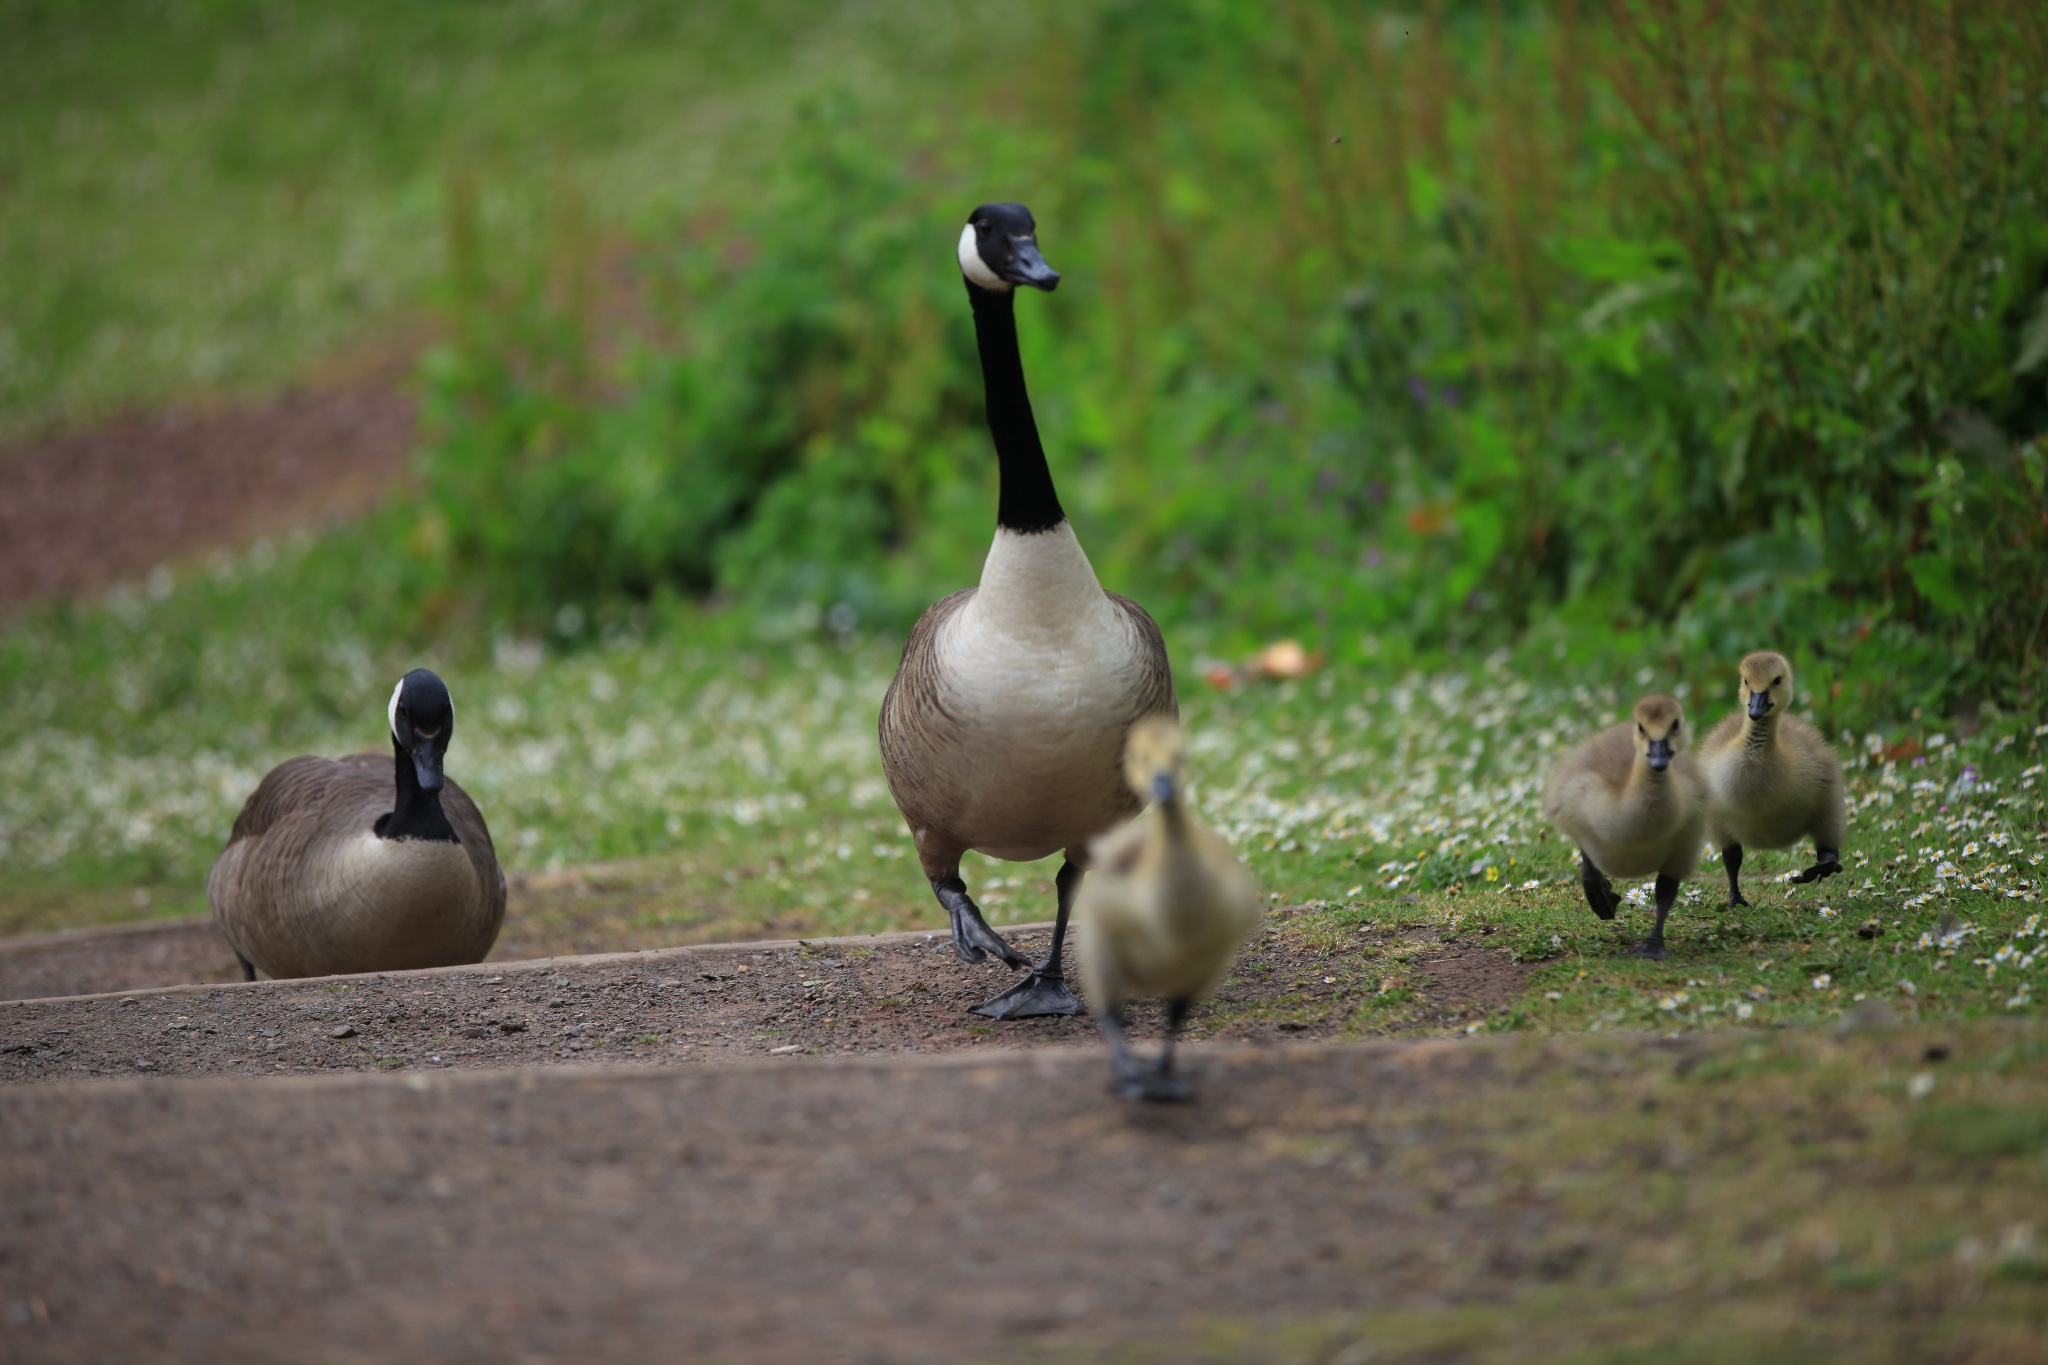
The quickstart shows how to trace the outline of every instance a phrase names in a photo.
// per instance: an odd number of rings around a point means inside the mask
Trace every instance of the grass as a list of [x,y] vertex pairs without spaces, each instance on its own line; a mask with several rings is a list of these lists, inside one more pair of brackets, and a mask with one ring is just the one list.
[[382,345],[413,322],[444,272],[444,194],[452,174],[482,185],[481,210],[494,241],[522,243],[566,193],[585,198],[603,224],[627,225],[659,206],[725,191],[743,193],[755,166],[786,134],[800,96],[822,86],[855,90],[884,107],[929,115],[933,77],[957,80],[960,53],[980,49],[1000,19],[970,5],[925,2],[854,6],[783,0],[745,7],[680,7],[630,0],[568,5],[532,0],[482,6],[373,3],[340,10],[296,0],[165,7],[134,0],[75,6],[12,0],[0,7],[0,331],[0,438],[203,392],[274,388],[350,347]]
[[[449,772],[479,799],[519,892],[504,942],[518,953],[593,951],[738,937],[844,934],[929,926],[939,921],[882,778],[872,729],[896,642],[835,638],[768,619],[675,606],[587,630],[576,648],[465,635],[459,624],[431,651],[387,644],[378,602],[404,585],[353,581],[354,547],[347,534],[215,559],[153,597],[120,593],[102,607],[45,609],[0,636],[0,931],[27,932],[201,909],[205,874],[242,799],[269,766],[293,754],[381,748],[388,680],[423,662],[449,677],[460,712]],[[1203,638],[1172,637],[1200,808],[1230,837],[1274,902],[1307,907],[1280,925],[1328,964],[1304,1011],[1344,1003],[1347,1032],[1368,1033],[1401,1022],[1414,985],[1406,962],[1362,945],[1361,927],[1413,926],[1506,949],[1531,968],[1520,1004],[1473,1024],[1491,1029],[1678,1031],[1832,1020],[1868,998],[1921,1018],[2035,1013],[2040,1007],[2043,810],[2042,724],[1990,710],[1970,737],[1911,722],[1839,736],[1853,807],[1845,875],[1812,887],[1783,881],[1805,852],[1755,854],[1744,870],[1752,908],[1728,909],[1717,859],[1707,855],[1675,910],[1663,964],[1618,956],[1648,925],[1644,886],[1612,927],[1584,908],[1570,849],[1539,818],[1539,784],[1564,744],[1622,714],[1636,691],[1669,684],[1651,674],[1578,678],[1548,653],[1471,661],[1466,671],[1404,676],[1339,665],[1297,682],[1213,687]],[[971,856],[964,875],[996,923],[1049,918],[1054,862],[1016,866]],[[1723,703],[1692,699],[1700,724]]]

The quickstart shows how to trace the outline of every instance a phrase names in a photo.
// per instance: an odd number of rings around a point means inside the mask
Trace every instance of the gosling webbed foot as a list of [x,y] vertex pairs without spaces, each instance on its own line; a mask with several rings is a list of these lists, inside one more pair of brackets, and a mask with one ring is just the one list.
[[1192,1100],[1195,1091],[1188,1078],[1178,1073],[1154,1068],[1148,1068],[1133,1073],[1119,1074],[1112,1083],[1111,1090],[1116,1097],[1129,1102],[1184,1103]]
[[1058,966],[1041,963],[1031,969],[1028,975],[1011,987],[990,999],[970,1007],[969,1012],[1000,1021],[1009,1021],[1036,1017],[1080,1015],[1086,1011],[1065,983],[1063,973]]
[[933,891],[942,906],[948,911],[954,948],[960,957],[970,963],[981,963],[992,953],[1014,969],[1030,966],[1030,960],[990,928],[965,888],[964,882],[956,876],[932,881]]
[[1614,892],[1611,882],[1581,849],[1582,888],[1589,906],[1600,920],[1612,920],[1618,909],[1621,898]]
[[1842,872],[1843,868],[1837,857],[1829,850],[1817,850],[1817,862],[1794,876],[1791,880],[1798,884],[1817,882]]

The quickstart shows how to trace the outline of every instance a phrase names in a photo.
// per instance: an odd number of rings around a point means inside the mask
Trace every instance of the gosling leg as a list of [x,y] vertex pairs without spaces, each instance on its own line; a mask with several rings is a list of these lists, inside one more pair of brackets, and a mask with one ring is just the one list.
[[1192,1085],[1186,1077],[1173,1072],[1172,1064],[1175,1042],[1190,1008],[1189,1002],[1182,998],[1168,1001],[1168,1017],[1165,1038],[1160,1055],[1155,1065],[1144,1079],[1142,1099],[1155,1102],[1185,1102],[1192,1098]]
[[1121,1005],[1108,1005],[1095,1015],[1098,1027],[1111,1052],[1112,1074],[1111,1093],[1120,1099],[1133,1100],[1142,1099],[1145,1081],[1140,1065],[1130,1051],[1124,1029]]
[[1656,878],[1656,919],[1652,930],[1648,936],[1629,951],[1629,956],[1639,956],[1661,961],[1667,957],[1663,934],[1666,919],[1679,889],[1680,881],[1676,878],[1661,874]]
[[1013,987],[971,1008],[969,1012],[1004,1021],[1035,1017],[1083,1014],[1084,1008],[1065,983],[1062,965],[1063,945],[1073,899],[1084,873],[1068,860],[1056,876],[1057,912],[1051,944],[1045,957],[1031,967],[1030,973]]
[[1742,894],[1739,882],[1739,873],[1743,860],[1743,847],[1738,843],[1730,843],[1723,848],[1722,855],[1729,886],[1729,903],[1731,907],[1746,907],[1750,904]]
[[1181,1102],[1192,1098],[1192,1088],[1188,1080],[1172,1071],[1172,1057],[1174,1041],[1189,1009],[1187,1001],[1175,1000],[1168,1003],[1168,1030],[1161,1054],[1151,1066],[1143,1066],[1131,1052],[1124,1031],[1124,1021],[1120,1005],[1106,1008],[1096,1015],[1099,1030],[1110,1047],[1113,1072],[1111,1094],[1126,1101]]
[[1612,920],[1619,905],[1619,899],[1609,880],[1581,847],[1582,886],[1587,902],[1595,914],[1602,920]]
[[949,915],[954,946],[959,956],[969,963],[983,962],[991,952],[1015,969],[1029,965],[1029,959],[1017,951],[988,926],[981,912],[967,892],[963,880],[956,874],[931,881],[934,894]]
[[256,978],[256,970],[252,962],[236,948],[235,954],[243,972],[244,982],[254,982]]
[[1837,850],[1817,846],[1815,850],[1816,863],[1793,877],[1793,881],[1800,884],[1816,882],[1837,874],[1843,870]]

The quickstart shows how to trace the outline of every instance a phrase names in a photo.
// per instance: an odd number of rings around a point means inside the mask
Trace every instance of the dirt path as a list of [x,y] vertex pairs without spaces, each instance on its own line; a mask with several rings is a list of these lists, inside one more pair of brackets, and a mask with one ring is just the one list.
[[[0,1002],[0,1085],[78,1076],[256,1074],[413,1069],[436,1071],[551,1063],[725,1064],[770,1056],[924,1053],[1095,1044],[1095,1027],[1086,1019],[1054,1018],[999,1025],[965,1011],[1012,979],[1006,968],[961,963],[943,932],[932,931],[851,939],[707,946],[346,978],[193,986],[109,996]],[[1295,937],[1282,910],[1272,927],[1249,947],[1212,1007],[1195,1020],[1196,1035],[1258,1042],[1334,1037],[1371,997],[1347,968],[1340,976],[1325,953]],[[1520,993],[1521,971],[1502,952],[1468,944],[1441,945],[1429,929],[1388,929],[1360,946],[1409,951],[1419,998],[1397,1021],[1402,1030],[1456,1025],[1509,1005]],[[1048,926],[1005,931],[1026,954],[1043,953]],[[1156,1030],[1157,1013],[1142,1009],[1135,1021],[1142,1035]]]
[[206,550],[346,517],[363,509],[404,473],[414,434],[414,405],[403,389],[410,348],[350,365],[347,374],[259,401],[145,414],[0,450],[0,620],[44,600],[89,595]]
[[[456,1076],[310,1078],[269,1084],[146,1082],[16,1090],[0,1100],[0,1167],[17,1221],[0,1274],[0,1300],[28,1307],[10,1332],[16,1360],[145,1354],[153,1359],[302,1359],[315,1341],[323,1359],[853,1361],[962,1361],[1045,1335],[1165,1334],[1206,1313],[1309,1313],[1372,1300],[1396,1303],[1484,1289],[1510,1267],[1575,1255],[1586,1234],[1536,1209],[1437,1209],[1432,1193],[1365,1164],[1335,1179],[1286,1145],[1339,1125],[1371,1149],[1398,1144],[1419,1110],[1502,1074],[1496,1052],[1452,1048],[1234,1051],[1204,1058],[1202,1106],[1139,1113],[1104,1100],[1092,1056],[1051,1054],[695,1071],[524,1071]],[[1411,1254],[1425,1222],[1435,1251],[1423,1262]]]

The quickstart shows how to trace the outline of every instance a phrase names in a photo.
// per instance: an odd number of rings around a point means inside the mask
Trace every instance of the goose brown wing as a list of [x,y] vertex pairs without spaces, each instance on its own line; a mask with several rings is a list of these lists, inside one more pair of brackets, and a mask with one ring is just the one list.
[[1161,630],[1146,610],[1130,598],[1113,592],[1105,594],[1131,626],[1140,652],[1142,685],[1133,719],[1155,714],[1178,716],[1177,702],[1167,648]]
[[233,827],[228,845],[263,835],[279,823],[296,814],[335,802],[337,798],[353,801],[380,795],[387,804],[393,799],[394,785],[391,757],[360,753],[338,761],[314,756],[292,758],[272,769],[248,798]]
[[958,731],[959,720],[945,709],[940,697],[937,637],[941,627],[964,607],[978,589],[968,587],[939,600],[919,618],[906,642],[899,668],[885,696],[878,723],[881,758],[893,798],[913,828],[944,829],[948,812],[935,808],[939,803],[924,787],[932,749],[949,744]]

